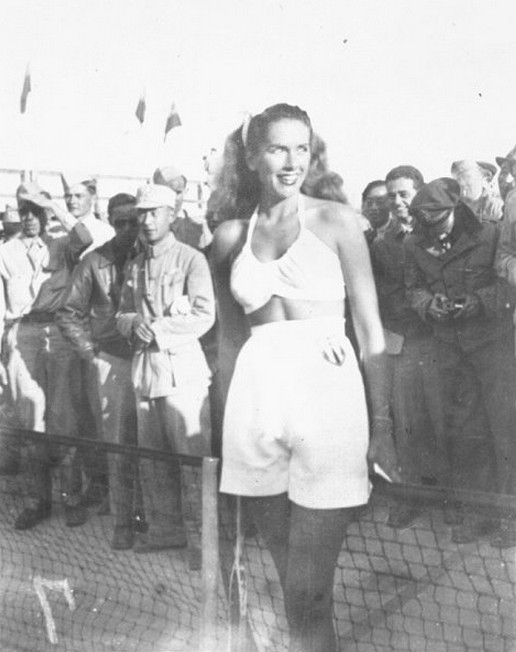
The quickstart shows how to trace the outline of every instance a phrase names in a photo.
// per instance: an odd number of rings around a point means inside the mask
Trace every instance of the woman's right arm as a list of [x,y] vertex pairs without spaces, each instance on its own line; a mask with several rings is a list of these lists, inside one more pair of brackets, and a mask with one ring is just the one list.
[[210,254],[210,264],[214,282],[218,325],[218,368],[220,376],[222,397],[224,403],[227,394],[237,356],[242,346],[249,336],[249,328],[242,309],[232,296],[230,286],[231,265],[243,245],[243,240],[245,236],[246,224],[240,220],[228,220],[220,225],[215,232]]

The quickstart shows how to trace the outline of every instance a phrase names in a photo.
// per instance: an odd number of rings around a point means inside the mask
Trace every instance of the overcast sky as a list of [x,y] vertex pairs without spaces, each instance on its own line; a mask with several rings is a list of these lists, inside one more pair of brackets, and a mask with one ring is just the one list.
[[[363,186],[371,179],[385,176],[390,167],[407,162],[418,166],[428,179],[448,173],[451,160],[467,157],[488,160],[505,153],[516,143],[516,3],[512,0],[206,0],[3,0],[0,56],[0,167],[88,170],[101,173],[150,174],[156,165],[175,162],[191,177],[201,175],[201,157],[212,147],[221,148],[225,135],[240,123],[246,111],[256,112],[277,101],[297,103],[308,110],[317,131],[327,140],[331,166],[343,176],[350,196],[356,202]],[[33,84],[25,116],[19,114],[19,100],[25,68],[30,60]],[[174,100],[184,125],[172,131],[163,145],[163,132],[168,106]],[[147,116],[142,128],[133,114],[143,87],[147,95]]]

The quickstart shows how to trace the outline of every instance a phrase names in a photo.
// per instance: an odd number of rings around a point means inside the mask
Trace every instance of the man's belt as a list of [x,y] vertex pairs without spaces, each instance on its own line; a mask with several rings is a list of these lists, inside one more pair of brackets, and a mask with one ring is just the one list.
[[19,321],[22,323],[34,323],[38,324],[45,323],[51,323],[55,321],[55,313],[49,312],[42,312],[31,312],[23,315]]

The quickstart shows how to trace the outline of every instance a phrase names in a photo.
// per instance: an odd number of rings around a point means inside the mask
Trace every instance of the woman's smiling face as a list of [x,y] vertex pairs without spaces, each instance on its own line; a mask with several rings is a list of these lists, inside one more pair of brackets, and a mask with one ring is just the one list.
[[262,191],[279,199],[284,199],[299,192],[304,181],[310,165],[311,152],[310,141],[311,137],[309,127],[299,120],[291,119],[281,119],[269,125],[264,141],[260,145],[255,153],[248,154],[248,164],[250,169],[256,171],[262,186]]

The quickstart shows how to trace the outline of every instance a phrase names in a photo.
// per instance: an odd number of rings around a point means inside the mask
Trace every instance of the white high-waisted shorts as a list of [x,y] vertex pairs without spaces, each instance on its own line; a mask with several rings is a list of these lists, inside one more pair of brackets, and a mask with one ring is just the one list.
[[[368,421],[363,381],[352,346],[344,335],[344,318],[323,318],[274,322],[252,328],[252,335],[243,347],[238,357],[226,405],[223,433],[223,456],[221,492],[245,496],[270,496],[287,492],[292,501],[304,507],[326,509],[357,506],[367,502],[370,489],[366,458],[368,443]],[[341,366],[329,362],[322,353],[327,338],[338,339],[345,350],[345,360]]]

